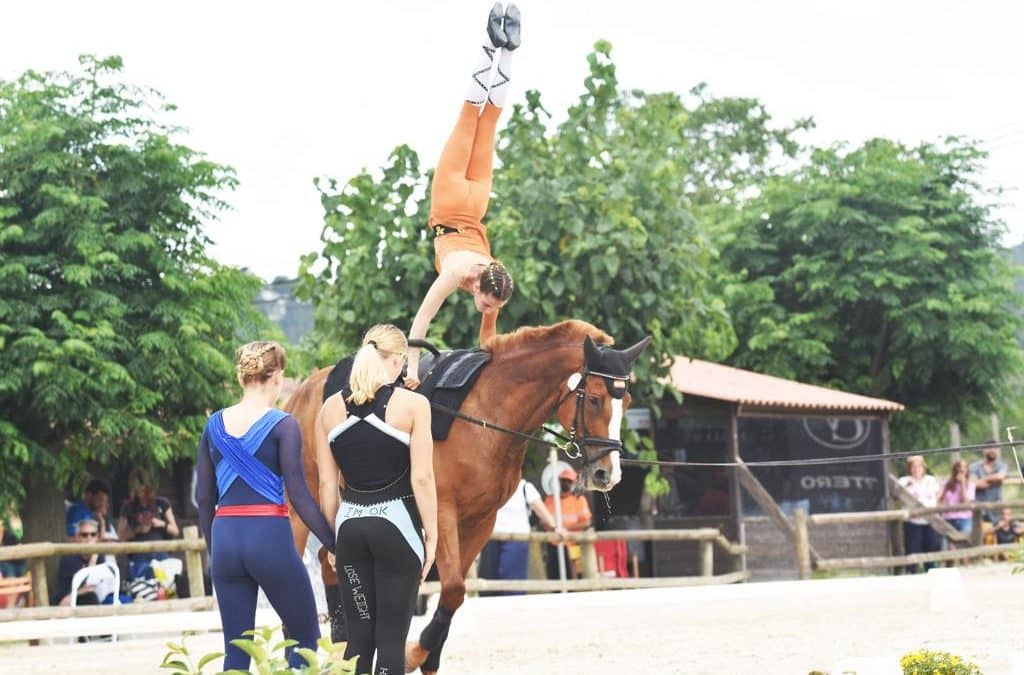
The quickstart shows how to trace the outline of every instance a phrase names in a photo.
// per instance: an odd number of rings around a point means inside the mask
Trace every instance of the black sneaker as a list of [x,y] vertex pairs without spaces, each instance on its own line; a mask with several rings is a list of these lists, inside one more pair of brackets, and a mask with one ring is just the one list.
[[487,27],[487,32],[490,39],[495,48],[500,48],[505,47],[508,41],[505,29],[503,27],[503,9],[501,3],[495,3],[490,12]]
[[518,48],[521,43],[521,23],[520,12],[518,8],[515,4],[509,4],[505,12],[503,26],[506,37],[506,41],[505,48],[512,51]]

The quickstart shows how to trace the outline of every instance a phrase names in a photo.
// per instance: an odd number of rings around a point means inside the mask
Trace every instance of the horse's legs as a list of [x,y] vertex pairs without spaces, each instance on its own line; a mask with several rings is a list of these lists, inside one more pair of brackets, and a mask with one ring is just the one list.
[[[429,655],[420,668],[424,675],[435,674],[438,670],[442,650],[447,638],[451,619],[456,609],[463,603],[465,596],[465,577],[471,565],[488,539],[493,528],[493,519],[484,523],[480,523],[471,531],[462,533],[459,543],[458,563],[455,567],[454,579],[458,583],[446,584],[444,571],[439,567],[442,580],[442,591],[438,609],[452,607],[451,612],[440,617],[440,621],[445,621],[442,633],[436,648],[429,649]],[[419,643],[426,647],[422,634]],[[446,602],[446,590],[449,590],[449,598]],[[439,617],[436,613],[431,623]]]
[[[438,607],[427,626],[423,630],[417,642],[407,644],[406,655],[406,672],[410,673],[421,666],[424,673],[436,671],[441,647],[446,639],[452,616],[461,605],[465,595],[465,582],[460,570],[458,522],[454,505],[439,505],[438,514],[438,543],[436,557],[438,572],[442,587]],[[427,666],[434,666],[429,671]]]
[[321,570],[321,574],[324,585],[325,595],[331,630],[331,640],[336,643],[347,641],[347,632],[344,621],[344,615],[340,599],[340,588],[336,571],[331,568],[327,560],[327,549],[323,546],[318,554]]
[[[332,642],[344,642],[347,636],[344,625],[344,620],[340,602],[340,594],[337,575],[327,562],[327,550],[322,546],[318,554],[327,605],[327,610],[331,628],[331,636]],[[289,515],[292,528],[294,544],[300,558],[304,555],[310,531],[294,511],[290,510]]]

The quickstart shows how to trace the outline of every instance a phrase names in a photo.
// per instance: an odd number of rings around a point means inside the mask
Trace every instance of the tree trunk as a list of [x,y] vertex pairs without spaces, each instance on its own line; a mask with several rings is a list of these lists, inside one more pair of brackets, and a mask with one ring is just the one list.
[[890,329],[888,320],[884,319],[878,336],[875,353],[874,353],[870,367],[869,374],[871,385],[871,395],[880,397],[882,388],[879,380],[879,376],[883,366],[885,356],[887,352],[890,333]]
[[[49,476],[39,470],[28,473],[26,485],[26,498],[21,514],[25,535],[24,542],[67,542],[65,518],[64,493],[60,486],[55,484]],[[56,590],[58,558],[49,558],[46,562],[48,588],[52,593]]]

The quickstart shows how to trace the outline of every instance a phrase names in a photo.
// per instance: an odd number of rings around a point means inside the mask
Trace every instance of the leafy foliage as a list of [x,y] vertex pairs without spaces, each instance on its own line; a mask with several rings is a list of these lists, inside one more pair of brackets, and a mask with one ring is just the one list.
[[249,275],[220,265],[208,257],[201,223],[225,206],[215,194],[236,184],[231,170],[172,140],[178,129],[155,121],[173,111],[156,93],[118,82],[121,59],[83,57],[79,73],[26,73],[14,81],[0,83],[0,284],[0,443],[0,503],[18,500],[26,472],[44,472],[60,480],[82,471],[89,460],[108,464],[115,459],[159,465],[182,453],[192,452],[207,410],[226,402],[233,377],[231,354],[239,338],[266,325],[250,305],[260,281]]
[[725,292],[740,346],[730,359],[736,365],[795,379],[829,385],[903,402],[910,412],[896,418],[904,441],[921,439],[927,422],[963,419],[972,412],[993,409],[1007,376],[1019,371],[1021,363],[1016,337],[1021,328],[1013,273],[998,247],[999,224],[994,221],[975,181],[983,154],[971,144],[951,138],[943,148],[928,144],[912,149],[887,140],[874,140],[851,152],[840,148],[815,150],[808,164],[789,174],[768,179],[762,193],[734,217],[722,241],[723,259],[742,282],[729,285]]
[[[636,405],[653,405],[665,393],[658,376],[666,374],[670,357],[680,354],[722,359],[736,347],[736,340],[713,274],[717,254],[695,212],[711,214],[728,208],[746,187],[771,171],[772,161],[796,152],[792,134],[807,123],[775,130],[763,108],[753,99],[710,99],[702,86],[692,91],[697,103],[689,106],[679,95],[619,91],[609,43],[599,41],[588,58],[590,70],[583,92],[563,123],[549,130],[550,117],[537,91],[526,92],[526,103],[515,107],[499,137],[493,196],[486,221],[494,252],[509,268],[516,282],[516,293],[499,318],[499,331],[575,318],[597,324],[626,346],[651,333],[654,361],[637,363]],[[367,325],[385,320],[407,327],[433,278],[433,249],[427,230],[429,179],[413,149],[401,145],[378,176],[365,172],[343,185],[332,179],[319,182],[325,213],[322,250],[302,258],[300,294],[316,303],[317,321],[312,342],[323,364],[354,348]],[[430,339],[458,347],[474,345],[479,319],[467,294],[455,294],[431,324]]]
[[[231,643],[249,655],[252,661],[251,666],[259,675],[292,675],[296,673],[307,675],[355,675],[357,657],[344,659],[346,643],[333,643],[326,637],[319,639],[317,651],[302,647],[296,651],[306,660],[306,666],[294,669],[289,667],[285,654],[286,649],[298,644],[295,640],[285,639],[274,642],[275,628],[261,627],[253,630],[245,631],[247,638],[232,640]],[[222,652],[208,653],[195,662],[186,645],[184,636],[180,643],[167,642],[168,650],[160,667],[172,671],[173,675],[202,675],[205,667],[211,663],[218,662],[225,656]],[[224,675],[242,675],[253,671],[224,670]]]
[[981,675],[981,670],[977,665],[958,656],[947,652],[927,650],[920,650],[903,655],[900,660],[900,665],[902,669],[903,675]]

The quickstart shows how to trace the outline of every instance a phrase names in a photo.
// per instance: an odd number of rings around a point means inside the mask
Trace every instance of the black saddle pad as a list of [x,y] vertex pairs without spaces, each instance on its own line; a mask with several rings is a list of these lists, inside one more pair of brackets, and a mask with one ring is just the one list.
[[325,401],[331,396],[341,391],[347,384],[349,380],[354,359],[354,353],[344,357],[337,363],[329,374],[324,386],[323,399]]
[[[479,349],[445,351],[436,359],[429,354],[421,360],[419,369],[421,382],[418,391],[433,402],[455,410],[459,409],[481,373],[485,364],[490,360],[490,353]],[[446,440],[455,417],[434,408],[432,412],[432,435],[435,440]]]
[[[490,353],[479,349],[445,351],[436,359],[430,354],[424,355],[419,364],[421,384],[418,391],[431,401],[452,409],[458,410],[490,358]],[[329,374],[324,387],[324,400],[340,391],[347,385],[355,355],[348,355],[340,360]],[[446,440],[455,417],[434,409],[432,413],[432,435],[435,440]],[[404,375],[398,378],[395,386],[401,386]]]

